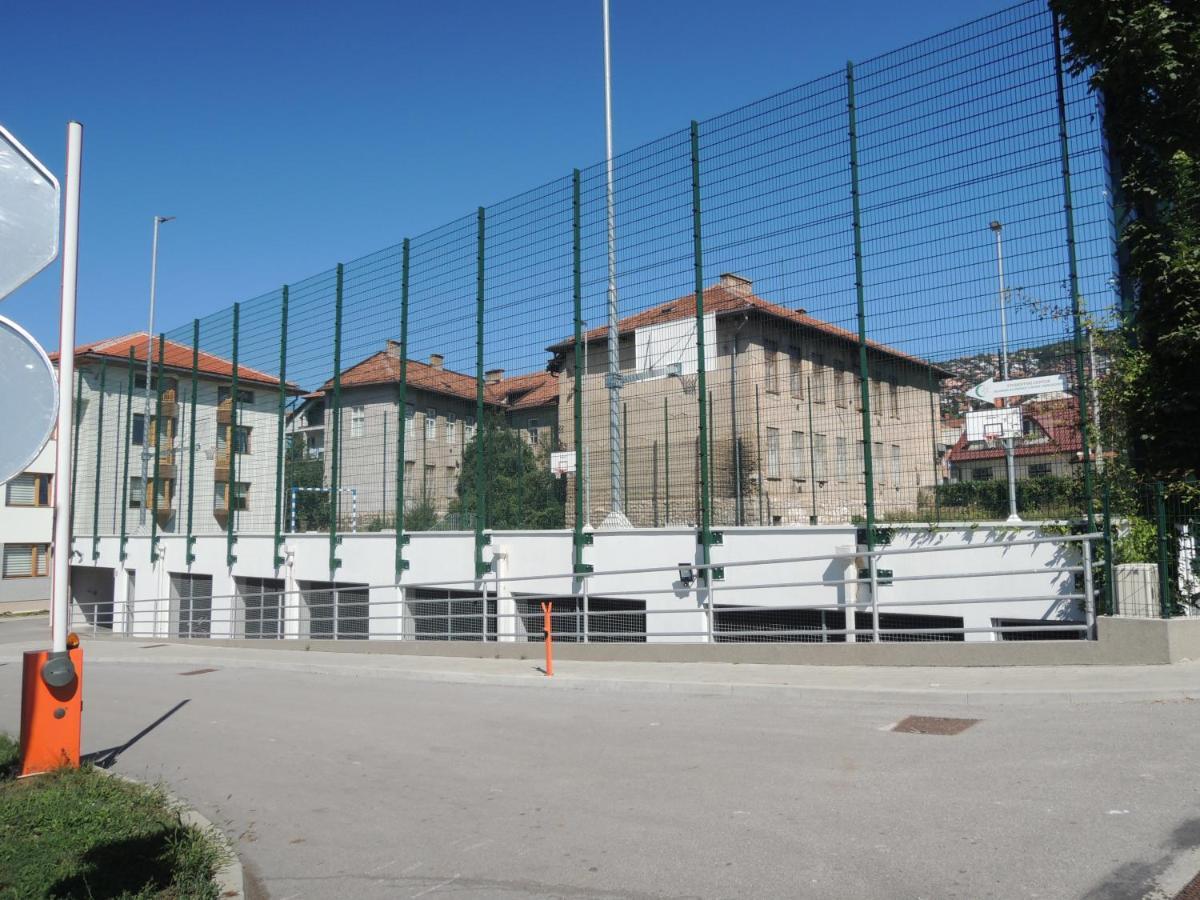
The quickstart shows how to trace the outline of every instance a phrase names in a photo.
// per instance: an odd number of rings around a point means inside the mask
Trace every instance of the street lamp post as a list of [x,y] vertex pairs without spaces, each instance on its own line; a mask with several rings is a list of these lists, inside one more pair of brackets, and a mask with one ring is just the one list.
[[[1001,342],[1001,377],[1003,381],[1009,381],[1009,369],[1006,312],[1006,304],[1007,294],[1004,282],[1002,232],[1003,226],[1000,221],[996,220],[989,223],[989,227],[995,235],[996,241]],[[1018,523],[1022,521],[1017,511],[1015,466],[1014,457],[1014,438],[1006,433],[1002,438],[1006,459],[1010,513],[1007,522]]]
[[150,483],[149,471],[150,448],[148,439],[150,432],[152,363],[155,315],[156,277],[159,228],[161,224],[172,220],[176,217],[155,215],[153,221],[152,263],[151,270],[149,312],[146,352],[144,406],[141,463],[141,489],[143,493],[143,501],[139,506],[139,523],[144,525],[146,513],[145,490]]

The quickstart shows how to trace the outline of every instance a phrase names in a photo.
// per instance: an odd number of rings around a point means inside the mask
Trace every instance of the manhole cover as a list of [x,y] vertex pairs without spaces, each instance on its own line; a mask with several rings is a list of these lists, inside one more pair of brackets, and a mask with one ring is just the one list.
[[978,719],[941,717],[909,716],[893,726],[892,731],[903,733],[950,736],[960,734],[978,722]]
[[179,673],[182,676],[190,676],[206,674],[217,671],[215,668],[202,668],[200,669]]

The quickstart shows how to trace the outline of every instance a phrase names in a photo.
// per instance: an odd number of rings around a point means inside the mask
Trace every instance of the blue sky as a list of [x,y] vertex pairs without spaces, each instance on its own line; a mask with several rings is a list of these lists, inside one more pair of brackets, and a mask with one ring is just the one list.
[[[598,160],[603,152],[600,0],[408,3],[349,0],[336,4],[231,3],[25,3],[8,21],[5,55],[9,80],[0,120],[52,169],[61,174],[66,120],[75,118],[86,126],[78,331],[81,341],[145,328],[152,215],[176,215],[163,229],[159,274],[160,328],[171,328],[399,240]],[[766,0],[613,0],[615,131],[618,152],[775,91],[1003,8],[1007,3],[860,0],[847,7]],[[4,302],[1,312],[29,328],[50,349],[57,347],[57,263]]]

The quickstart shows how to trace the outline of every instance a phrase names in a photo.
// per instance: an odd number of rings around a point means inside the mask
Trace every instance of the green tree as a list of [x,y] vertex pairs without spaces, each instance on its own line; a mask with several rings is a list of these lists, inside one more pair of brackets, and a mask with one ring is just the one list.
[[[292,487],[309,488],[320,488],[324,486],[324,463],[321,457],[308,457],[304,440],[295,435],[289,435],[286,456],[285,500],[289,505],[287,512],[290,528],[290,515],[291,491]],[[299,531],[326,530],[328,526],[329,514],[328,494],[309,490],[296,493],[296,526]]]
[[1200,383],[1193,368],[1200,357],[1200,5],[1193,0],[1050,0],[1065,25],[1069,66],[1075,74],[1086,74],[1103,101],[1105,133],[1118,183],[1114,198],[1124,218],[1118,223],[1124,299],[1123,346],[1115,359],[1107,394],[1109,412],[1125,424],[1124,443],[1131,449],[1133,466],[1140,475],[1162,475],[1196,467],[1200,442]]
[[484,489],[485,511],[485,527],[497,529],[549,529],[565,527],[565,489],[562,481],[551,475],[547,450],[534,451],[518,432],[505,426],[502,418],[494,416],[488,418],[485,426],[465,445],[462,468],[456,487],[457,498],[452,504],[451,512],[473,517],[478,507],[476,464],[480,438],[484,440],[485,480]]

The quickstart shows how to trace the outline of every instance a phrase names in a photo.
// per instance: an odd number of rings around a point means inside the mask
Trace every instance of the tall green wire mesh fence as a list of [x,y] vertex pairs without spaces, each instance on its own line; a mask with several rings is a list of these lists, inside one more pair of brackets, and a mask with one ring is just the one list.
[[423,234],[148,339],[144,333],[87,346],[82,354],[75,532],[86,535],[224,535],[231,563],[243,534],[328,533],[331,570],[346,533],[394,532],[398,570],[404,567],[404,534],[435,529],[474,531],[477,564],[489,529],[574,529],[578,548],[592,527],[696,528],[706,548],[721,527],[1003,519],[1015,508],[1025,520],[1090,514],[1090,471],[1095,453],[1091,385],[1099,365],[1088,341],[1115,301],[1113,227],[1099,105],[1083,80],[1064,71],[1054,18],[1040,2],[1028,2],[679,130],[603,163],[581,169]]

